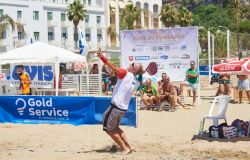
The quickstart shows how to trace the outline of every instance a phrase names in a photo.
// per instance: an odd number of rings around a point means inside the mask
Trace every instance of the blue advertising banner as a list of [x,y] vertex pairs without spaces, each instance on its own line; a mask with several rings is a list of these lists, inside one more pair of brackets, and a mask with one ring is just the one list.
[[[102,123],[103,121],[103,113],[107,110],[111,103],[111,97],[95,97],[95,115],[96,123]],[[136,98],[134,97],[132,97],[130,101],[129,107],[128,110],[123,118],[121,122],[122,125],[137,126],[136,113],[137,110],[136,105]]]
[[67,97],[45,96],[0,96],[0,122],[24,123],[33,124],[41,123],[60,124],[71,124],[75,125],[88,124],[94,124],[95,120],[94,116],[95,108],[94,97]]
[[[43,123],[54,124],[71,124],[75,125],[90,124],[102,124],[103,120],[103,114],[110,105],[111,101],[111,97],[78,97],[56,96],[0,96],[0,122],[20,123],[27,124],[39,124]],[[136,115],[136,101],[135,97],[132,97],[130,102],[128,111],[122,120],[122,125],[137,126]]]

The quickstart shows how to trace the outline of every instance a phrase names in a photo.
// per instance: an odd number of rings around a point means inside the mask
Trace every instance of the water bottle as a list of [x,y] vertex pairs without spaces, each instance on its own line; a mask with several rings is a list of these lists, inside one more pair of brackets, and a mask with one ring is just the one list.
[[198,134],[201,138],[203,135],[203,121],[200,121],[199,132]]

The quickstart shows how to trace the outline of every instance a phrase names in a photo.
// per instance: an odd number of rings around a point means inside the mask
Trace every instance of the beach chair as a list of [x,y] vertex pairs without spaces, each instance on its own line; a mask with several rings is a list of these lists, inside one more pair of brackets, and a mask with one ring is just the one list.
[[[215,97],[213,102],[210,108],[208,115],[205,115],[203,118],[202,125],[202,129],[204,128],[205,120],[207,119],[211,119],[213,121],[213,125],[216,126],[218,126],[219,119],[224,119],[227,124],[226,116],[225,118],[227,108],[228,106],[229,100],[230,102],[231,97],[226,95],[221,95],[223,96],[219,96]],[[220,107],[218,109],[217,115],[215,112],[214,114],[216,107],[216,106]]]

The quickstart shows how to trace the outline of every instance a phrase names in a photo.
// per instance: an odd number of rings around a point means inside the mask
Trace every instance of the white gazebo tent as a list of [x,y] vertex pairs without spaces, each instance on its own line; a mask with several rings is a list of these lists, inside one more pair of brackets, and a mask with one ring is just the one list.
[[40,42],[37,42],[32,44],[21,47],[4,53],[0,55],[0,65],[5,64],[14,64],[19,63],[17,64],[24,63],[53,63],[55,68],[56,88],[56,95],[58,95],[58,91],[59,71],[59,67],[60,63],[68,63],[81,62],[85,63],[86,61],[86,57],[82,56],[70,51],[55,46]]

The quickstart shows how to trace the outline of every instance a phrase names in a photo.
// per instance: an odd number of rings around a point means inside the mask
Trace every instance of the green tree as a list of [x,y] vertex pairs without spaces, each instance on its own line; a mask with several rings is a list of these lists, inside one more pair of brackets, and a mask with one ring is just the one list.
[[219,6],[211,4],[210,4],[208,5],[203,5],[196,8],[193,12],[193,25],[202,26],[203,26],[206,28],[222,26],[226,26],[228,28],[232,29],[231,17],[229,16],[227,10],[223,8],[222,10]]
[[4,30],[5,26],[10,25],[12,29],[12,31],[14,31],[16,26],[18,30],[19,31],[23,33],[24,33],[24,29],[23,25],[19,23],[14,21],[11,17],[6,14],[5,15],[1,15],[0,18],[0,39],[4,38],[2,36],[2,34]]
[[229,10],[228,10],[231,17],[232,17],[236,30],[236,35],[237,45],[238,55],[240,59],[242,56],[240,50],[241,50],[240,41],[240,33],[239,35],[240,28],[240,24],[242,20],[240,19],[244,19],[244,11],[245,9],[242,2],[239,0],[231,0],[229,4],[228,5]]
[[74,27],[74,37],[75,45],[75,49],[77,49],[78,34],[78,30],[77,29],[78,25],[81,20],[84,20],[85,16],[86,9],[85,11],[84,8],[84,7],[80,0],[75,0],[73,3],[69,4],[68,8],[68,12],[67,15],[69,20],[72,21],[73,21]]
[[178,11],[175,6],[169,4],[165,4],[164,7],[163,5],[161,11],[160,16],[159,14],[161,20],[165,26],[166,27],[174,27],[178,22]]
[[141,14],[142,10],[138,8],[133,6],[133,4],[130,4],[126,5],[124,9],[121,11],[120,18],[120,29],[122,30],[126,29],[131,30],[135,28],[135,23],[137,23],[141,22]]
[[191,25],[193,21],[192,17],[192,13],[185,7],[181,7],[178,11],[178,24],[183,27],[185,26],[189,26]]

